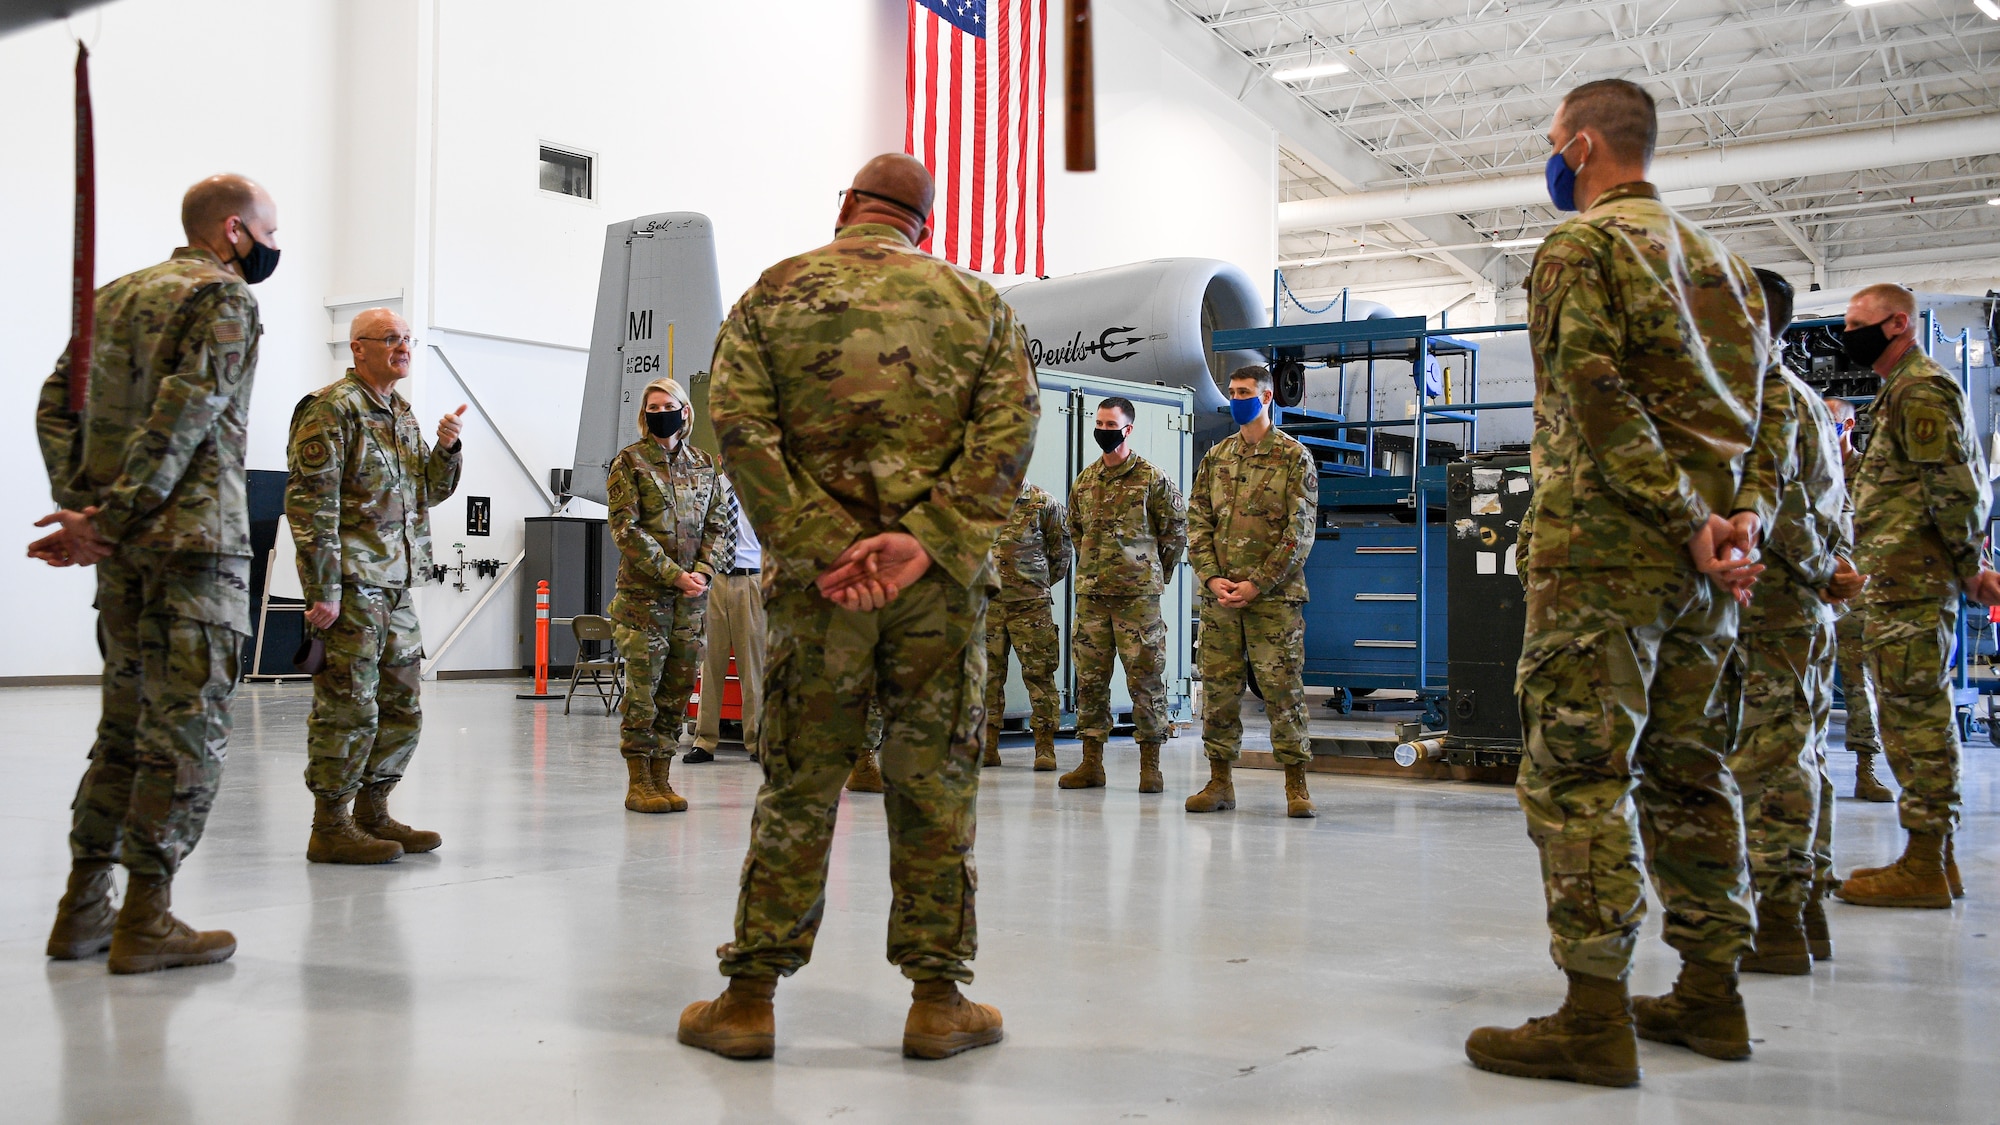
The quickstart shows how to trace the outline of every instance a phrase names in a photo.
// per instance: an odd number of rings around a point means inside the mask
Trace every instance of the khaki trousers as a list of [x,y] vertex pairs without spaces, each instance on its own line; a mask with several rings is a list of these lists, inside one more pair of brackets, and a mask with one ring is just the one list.
[[709,592],[706,653],[703,664],[695,746],[712,752],[719,743],[720,713],[729,658],[734,652],[742,694],[743,737],[746,748],[755,749],[759,741],[766,651],[766,616],[762,596],[760,575],[717,575]]

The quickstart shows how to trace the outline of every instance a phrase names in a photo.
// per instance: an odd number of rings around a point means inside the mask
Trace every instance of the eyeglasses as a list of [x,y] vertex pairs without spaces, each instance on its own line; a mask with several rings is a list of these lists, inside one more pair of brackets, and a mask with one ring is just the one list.
[[355,340],[364,340],[383,343],[388,349],[393,350],[406,346],[415,349],[420,339],[414,335],[399,335],[393,334],[382,337],[356,337]]
[[848,188],[839,190],[838,196],[844,205],[846,196],[850,193],[883,202],[927,222],[930,217],[928,212],[921,211],[908,203],[880,194],[856,188]]

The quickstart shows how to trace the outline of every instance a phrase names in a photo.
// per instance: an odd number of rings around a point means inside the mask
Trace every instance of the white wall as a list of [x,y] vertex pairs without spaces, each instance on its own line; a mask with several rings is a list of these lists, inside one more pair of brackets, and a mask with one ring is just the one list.
[[[715,5],[682,0],[611,0],[556,9],[531,0],[119,0],[105,7],[93,62],[98,126],[100,282],[160,259],[178,242],[177,200],[187,184],[211,171],[238,170],[264,181],[279,202],[284,265],[258,292],[268,326],[253,413],[250,467],[283,469],[285,428],[293,402],[345,366],[345,318],[378,299],[399,307],[426,340],[406,392],[430,431],[437,415],[475,396],[491,419],[469,411],[462,491],[433,517],[441,563],[462,540],[469,556],[511,559],[521,546],[521,519],[548,511],[537,481],[570,462],[605,225],[642,213],[699,210],[715,220],[724,301],[728,303],[768,264],[827,240],[839,190],[865,158],[901,146],[904,0]],[[1275,256],[1276,139],[1271,129],[1174,59],[1143,29],[1155,0],[1108,0],[1097,11],[1099,173],[1063,173],[1059,82],[1050,82],[1047,251],[1050,273],[1076,272],[1155,256],[1222,257],[1261,277]],[[15,374],[1,403],[19,427],[0,460],[20,483],[2,510],[25,542],[30,521],[48,509],[30,424],[37,383],[67,339],[71,42],[58,24],[0,40],[0,143],[8,153],[44,153],[42,163],[12,162],[0,188],[8,271],[0,279],[0,361]],[[60,572],[8,558],[34,646],[0,652],[0,677],[95,672],[87,573]],[[442,670],[512,667],[515,595],[510,589],[443,654]],[[598,199],[584,204],[538,191],[535,148],[544,140],[596,153]],[[436,654],[488,584],[474,579],[468,592],[432,587],[419,597],[429,649]],[[255,87],[226,95],[234,73],[189,71],[211,51],[216,27],[256,46]],[[495,536],[464,539],[464,496],[493,497]],[[471,395],[447,372],[432,344],[459,370]]]
[[[327,322],[320,310],[333,238],[333,89],[329,41],[338,0],[290,0],[282,5],[240,0],[131,0],[105,7],[92,55],[97,181],[97,277],[100,284],[166,257],[182,241],[177,210],[185,186],[213,172],[238,171],[264,182],[278,202],[282,268],[257,290],[266,326],[251,417],[249,463],[257,468],[282,468],[288,411],[300,393],[324,379]],[[36,534],[28,524],[52,509],[31,421],[41,382],[67,343],[71,236],[73,44],[61,23],[0,38],[0,151],[8,154],[0,189],[0,352],[0,415],[13,439],[0,443],[0,470],[13,485],[0,494],[0,523],[18,546]],[[8,630],[16,642],[0,647],[0,677],[96,673],[91,571],[56,571],[25,559],[18,547],[0,552],[0,579],[14,592]],[[221,29],[254,30],[261,56],[241,68],[207,69]],[[75,20],[86,35],[99,24],[92,15]]]

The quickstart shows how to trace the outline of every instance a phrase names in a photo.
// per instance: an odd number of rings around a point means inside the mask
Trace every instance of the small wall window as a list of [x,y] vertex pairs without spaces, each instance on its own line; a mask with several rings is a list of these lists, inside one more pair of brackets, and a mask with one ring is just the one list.
[[544,145],[540,147],[539,185],[542,190],[588,200],[593,198],[593,158],[588,155]]

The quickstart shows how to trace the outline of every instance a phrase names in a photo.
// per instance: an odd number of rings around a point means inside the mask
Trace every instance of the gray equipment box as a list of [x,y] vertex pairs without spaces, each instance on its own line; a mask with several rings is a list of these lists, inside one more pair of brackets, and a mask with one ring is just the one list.
[[535,600],[539,582],[550,582],[551,621],[549,651],[549,667],[567,672],[576,660],[577,648],[570,626],[559,621],[585,614],[603,614],[614,592],[619,555],[604,519],[546,516],[525,519],[524,555],[518,589],[520,630],[517,635],[521,668],[532,669],[535,658]]

